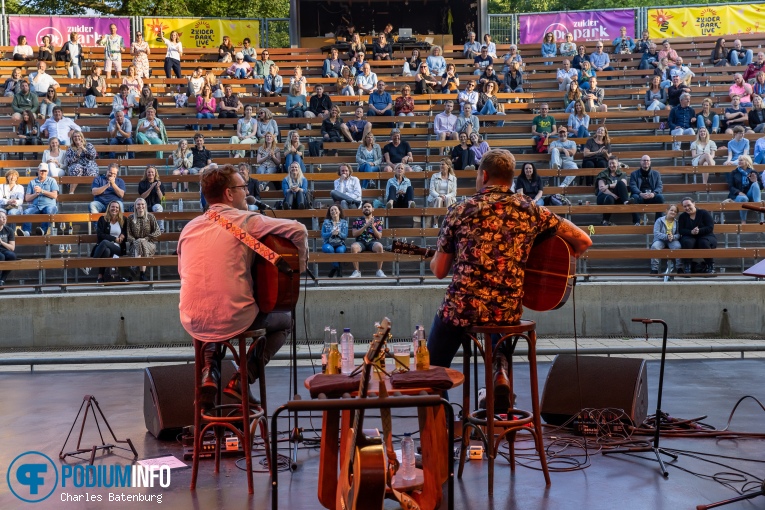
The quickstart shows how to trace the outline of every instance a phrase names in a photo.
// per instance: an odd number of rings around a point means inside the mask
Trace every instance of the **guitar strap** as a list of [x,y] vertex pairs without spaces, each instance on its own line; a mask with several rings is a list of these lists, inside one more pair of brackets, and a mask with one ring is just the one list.
[[[256,253],[281,270],[283,260],[281,256],[260,242],[248,233],[234,224],[219,213],[209,208],[204,214],[205,218],[217,224]],[[292,272],[290,267],[290,273]]]

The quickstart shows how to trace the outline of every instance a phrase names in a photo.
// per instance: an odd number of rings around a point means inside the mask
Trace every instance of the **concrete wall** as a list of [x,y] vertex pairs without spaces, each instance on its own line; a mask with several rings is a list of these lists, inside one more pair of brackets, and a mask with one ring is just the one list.
[[[763,337],[765,330],[765,286],[760,282],[749,281],[735,282],[681,281],[680,282],[578,283],[574,294],[563,308],[544,314],[528,312],[525,317],[537,321],[539,335],[571,337],[574,331],[573,309],[575,304],[577,332],[582,336],[641,336],[644,329],[630,320],[635,316],[667,320],[670,337],[712,336],[717,337]],[[178,290],[149,292],[62,294],[0,297],[2,316],[0,331],[0,347],[34,347],[162,344],[189,340],[178,319]],[[298,338],[305,338],[305,325],[311,338],[320,340],[325,324],[339,328],[350,327],[356,336],[370,337],[374,323],[386,315],[392,318],[394,337],[409,337],[416,324],[423,324],[428,332],[434,315],[443,297],[445,285],[404,287],[364,287],[309,288],[302,296],[297,310]]]

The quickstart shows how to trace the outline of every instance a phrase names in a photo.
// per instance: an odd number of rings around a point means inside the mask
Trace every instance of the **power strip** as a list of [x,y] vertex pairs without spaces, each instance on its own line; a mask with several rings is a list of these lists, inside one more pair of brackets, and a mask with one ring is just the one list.
[[617,412],[616,410],[602,409],[587,409],[581,411],[572,423],[575,432],[584,436],[623,435],[627,433],[626,425],[622,420],[627,417],[623,411]]

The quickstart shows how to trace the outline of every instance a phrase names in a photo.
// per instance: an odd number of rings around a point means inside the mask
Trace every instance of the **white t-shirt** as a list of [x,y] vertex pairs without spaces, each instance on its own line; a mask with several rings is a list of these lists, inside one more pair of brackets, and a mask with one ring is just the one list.
[[119,222],[113,223],[110,222],[110,235],[111,235],[116,238],[121,234],[121,226]]

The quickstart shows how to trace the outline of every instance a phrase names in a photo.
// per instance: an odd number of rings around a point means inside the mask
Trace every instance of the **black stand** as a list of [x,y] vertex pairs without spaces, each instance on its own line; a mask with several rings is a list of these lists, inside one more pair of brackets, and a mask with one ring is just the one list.
[[[122,441],[118,440],[115,435],[97,401],[94,396],[89,395],[85,395],[82,403],[63,446],[59,454],[59,458],[63,460],[68,456],[74,456],[89,452],[91,453],[89,464],[93,465],[97,450],[105,450],[110,454],[114,452],[110,451],[115,448],[121,449],[127,451],[132,451],[135,460],[139,456],[130,439]],[[95,445],[90,448],[81,448],[81,443],[84,430],[88,415],[88,411],[92,411],[93,416],[101,441],[101,445]],[[63,452],[83,409],[85,406],[85,412],[83,417],[78,440],[76,450],[65,453]],[[126,443],[130,449],[110,444],[105,443],[97,415],[95,411],[97,409],[104,423],[110,432],[115,443]]]
[[674,460],[678,459],[677,455],[668,452],[660,447],[660,429],[663,416],[661,409],[661,404],[663,388],[663,382],[667,342],[667,325],[665,321],[658,319],[647,319],[633,318],[632,322],[641,322],[645,324],[646,332],[646,340],[648,337],[647,329],[649,324],[658,323],[663,325],[663,339],[657,402],[655,431],[653,441],[653,446],[628,448],[603,451],[603,455],[631,453],[654,452],[661,469],[662,475],[666,478],[669,474],[661,457],[661,454],[667,455]]
[[750,499],[760,496],[765,495],[765,482],[764,480],[759,491],[746,494],[726,500],[721,501],[717,502],[707,505],[697,505],[696,508],[698,510],[706,510],[712,508],[723,506],[733,503]]
[[[297,388],[298,381],[297,372],[297,360],[296,316],[294,306],[291,312],[292,331],[291,362],[292,368],[291,370],[292,384],[294,391],[294,400],[301,400]],[[291,444],[290,470],[294,472],[298,468],[297,459],[299,444],[303,442],[303,434],[298,423],[298,410],[293,411],[294,426],[290,435],[289,441]]]

